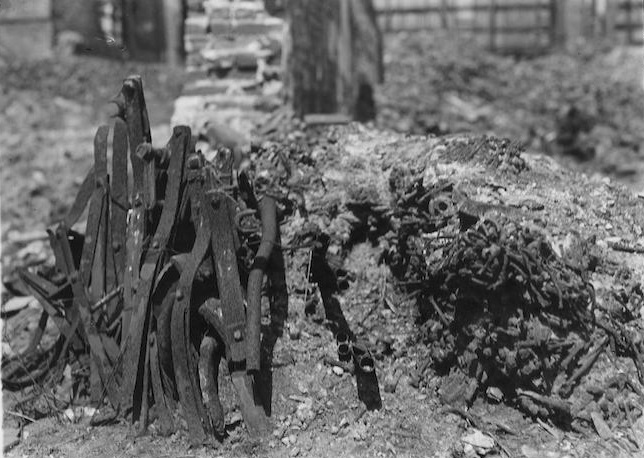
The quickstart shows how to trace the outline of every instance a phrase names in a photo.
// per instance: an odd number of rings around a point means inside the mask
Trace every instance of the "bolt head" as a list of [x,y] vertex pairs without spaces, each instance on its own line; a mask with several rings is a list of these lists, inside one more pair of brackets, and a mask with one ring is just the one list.
[[152,243],[152,247],[156,249],[158,249],[160,245],[159,241],[155,240]]
[[235,341],[240,341],[242,338],[242,334],[240,330],[235,330],[233,334],[233,339],[234,337]]
[[184,298],[184,294],[182,290],[180,288],[176,290],[175,294],[175,298],[180,301],[181,300]]
[[118,242],[113,242],[112,245],[112,249],[115,251],[113,252],[118,252],[121,248],[121,244]]

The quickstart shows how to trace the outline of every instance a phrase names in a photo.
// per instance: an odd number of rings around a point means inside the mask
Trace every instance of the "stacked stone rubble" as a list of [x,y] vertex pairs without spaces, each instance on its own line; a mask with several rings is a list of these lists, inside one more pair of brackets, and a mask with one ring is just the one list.
[[262,0],[187,0],[184,43],[186,54],[186,67],[189,77],[182,96],[176,102],[173,124],[186,124],[200,132],[206,124],[218,123],[230,127],[250,138],[252,126],[279,104],[282,86],[280,63],[284,30],[284,21],[267,13]]
[[244,72],[255,70],[261,61],[272,62],[279,57],[284,21],[279,18],[268,15],[261,0],[239,0],[235,1],[223,0],[189,0],[187,4],[188,10],[185,26],[184,44],[186,53],[186,61],[189,71],[203,71],[224,75],[237,70]]

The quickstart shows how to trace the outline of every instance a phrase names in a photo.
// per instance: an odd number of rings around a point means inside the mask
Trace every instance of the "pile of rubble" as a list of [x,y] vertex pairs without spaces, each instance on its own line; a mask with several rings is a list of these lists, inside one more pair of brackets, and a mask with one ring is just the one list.
[[[91,404],[93,426],[127,417],[143,431],[151,424],[160,434],[170,434],[186,423],[191,443],[200,445],[226,436],[224,410],[219,396],[220,382],[225,374],[231,380],[245,424],[251,436],[262,436],[270,428],[264,405],[267,395],[259,378],[271,365],[263,351],[282,334],[289,305],[279,223],[283,215],[306,214],[305,203],[292,182],[291,161],[275,143],[252,147],[253,163],[240,167],[235,151],[221,147],[209,151],[213,155],[207,161],[187,126],[175,127],[166,147],[153,147],[141,79],[128,76],[116,101],[118,112],[113,126],[100,126],[94,140],[94,163],[64,220],[48,231],[55,264],[19,270],[21,284],[40,305],[40,319],[27,347],[4,358],[2,379],[5,387],[23,391],[23,398],[13,406],[30,417],[54,415],[69,405]],[[355,338],[334,296],[347,281],[340,263],[327,260],[330,238],[314,225],[303,225],[288,237],[298,246],[310,249],[309,276],[317,285],[330,326],[338,344],[338,363],[362,377],[359,390],[376,387],[375,362],[367,346]],[[270,326],[261,330],[262,296],[267,296],[270,313]],[[85,232],[75,229],[88,208]],[[52,395],[67,384],[64,400]],[[54,322],[58,332],[46,331],[49,320]],[[17,298],[11,306],[22,307],[26,301]],[[132,168],[132,187],[128,186],[129,162]]]
[[[462,412],[461,405],[471,406],[477,399],[513,406],[535,419],[582,431],[594,428],[606,437],[623,427],[627,430],[644,412],[642,389],[644,382],[640,316],[644,295],[637,286],[619,301],[624,306],[597,305],[593,276],[603,271],[597,235],[587,239],[567,238],[563,246],[554,243],[544,219],[526,219],[530,212],[545,210],[539,200],[517,198],[511,206],[491,202],[477,195],[470,197],[463,189],[481,194],[481,187],[496,186],[495,177],[477,177],[476,186],[463,186],[435,175],[456,175],[463,163],[490,170],[511,180],[534,173],[519,143],[491,137],[448,137],[428,139],[418,151],[401,139],[390,139],[387,148],[378,145],[362,160],[342,148],[343,137],[354,135],[360,128],[318,128],[278,112],[274,121],[266,124],[263,130],[272,141],[261,154],[283,156],[282,162],[290,164],[288,179],[283,180],[283,193],[300,186],[308,206],[308,218],[328,238],[328,254],[339,267],[355,240],[366,240],[382,248],[381,260],[392,270],[394,296],[383,299],[385,304],[399,297],[403,301],[414,300],[419,314],[419,359],[417,372],[410,381],[415,384],[434,386],[435,375],[440,375],[439,394],[442,401]],[[345,168],[351,172],[350,188],[325,187],[327,180],[340,179]],[[615,358],[630,359],[633,371],[615,370]],[[436,155],[460,165],[435,167]],[[371,344],[376,358],[383,358],[378,342]],[[366,132],[363,148],[373,147]],[[385,378],[385,390],[390,385],[393,379]]]
[[453,37],[434,36],[422,33],[390,36],[385,54],[387,81],[382,85],[378,98],[380,126],[417,134],[443,134],[465,132],[499,135],[520,141],[531,150],[588,162],[588,168],[636,182],[633,178],[641,174],[642,132],[637,123],[644,115],[644,109],[640,103],[642,90],[639,63],[642,59],[641,48],[606,48],[594,43],[585,44],[570,52],[559,51],[542,56],[521,59],[493,54],[474,43]]
[[282,19],[268,15],[262,1],[248,0],[233,2],[222,0],[207,0],[188,3],[188,15],[185,21],[185,33],[184,40],[186,56],[187,71],[189,78],[185,93],[190,95],[220,93],[233,90],[242,91],[258,91],[263,83],[277,80],[281,77],[280,62],[285,23]]
[[[644,384],[644,362],[637,316],[638,300],[626,314],[599,309],[595,306],[595,292],[589,277],[599,263],[593,240],[580,241],[575,247],[563,252],[553,246],[542,227],[522,220],[520,212],[514,214],[505,207],[472,201],[451,181],[428,183],[423,181],[423,172],[415,173],[404,167],[398,167],[390,174],[390,188],[393,195],[392,230],[383,239],[383,259],[390,267],[401,289],[416,300],[421,318],[421,339],[428,348],[427,364],[421,372],[429,368],[445,377],[440,390],[443,401],[449,404],[471,404],[478,396],[515,405],[531,415],[569,427],[584,421],[597,424],[597,406],[610,413],[608,417],[613,426],[630,423],[644,413],[639,384],[622,373],[599,384],[587,380],[588,374],[604,352],[631,358],[639,374],[639,383]],[[514,149],[501,156],[499,169],[511,162],[520,168],[508,168],[513,174],[527,166]],[[502,150],[489,139],[483,142],[488,150]]]
[[284,21],[277,17],[269,16],[264,7],[264,1],[248,0],[231,2],[226,0],[203,0],[188,2],[188,15],[185,22],[184,44],[189,72],[201,69],[213,74],[224,75],[230,72],[252,71],[272,60],[279,58]]
[[185,35],[184,40],[187,57],[187,79],[181,96],[176,101],[174,114],[171,121],[172,125],[188,125],[210,146],[209,150],[213,151],[219,146],[249,148],[252,128],[266,119],[268,113],[281,105],[283,96],[283,87],[280,63],[285,29],[284,20],[267,14],[262,1],[250,0],[231,2],[224,0],[188,1],[188,15],[185,22]]
[[[575,429],[591,425],[601,434],[631,425],[642,415],[643,353],[640,317],[644,296],[639,286],[623,291],[617,307],[606,307],[604,290],[597,295],[592,281],[603,268],[594,238],[572,239],[565,249],[554,243],[546,225],[569,224],[585,189],[571,187],[567,204],[545,209],[543,201],[515,198],[520,208],[511,205],[509,194],[548,193],[547,174],[513,142],[487,137],[413,138],[377,133],[358,125],[327,128],[294,119],[288,109],[277,110],[257,129],[262,141],[247,145],[248,164],[233,164],[236,152],[214,147],[207,150],[211,162],[198,152],[200,145],[187,128],[176,128],[166,147],[152,148],[137,79],[129,78],[123,88],[124,103],[114,126],[112,175],[106,180],[107,129],[101,127],[96,137],[96,163],[63,224],[49,234],[57,266],[22,272],[21,279],[43,306],[42,318],[29,350],[4,360],[3,383],[18,389],[30,384],[33,395],[50,399],[39,386],[56,389],[61,380],[75,384],[73,394],[81,404],[88,397],[101,406],[93,424],[126,415],[166,432],[180,427],[182,414],[194,443],[223,432],[217,380],[228,374],[241,397],[241,411],[250,430],[263,428],[265,418],[251,391],[263,353],[258,357],[258,320],[264,273],[270,322],[260,333],[273,346],[286,323],[285,269],[308,317],[324,306],[325,322],[337,341],[337,361],[325,354],[324,363],[359,376],[358,391],[370,383],[379,400],[377,366],[424,359],[415,370],[398,366],[382,381],[385,392],[394,393],[399,379],[422,389],[437,385],[441,400],[467,416],[461,406],[482,399],[516,406],[531,417]],[[382,305],[411,327],[412,300],[420,320],[417,343],[393,335],[391,323],[375,317],[359,334],[353,334],[340,306],[357,278],[343,263],[357,243],[369,246],[391,270],[364,295],[378,296],[374,309]],[[126,194],[123,156],[129,148],[138,186],[133,195]],[[52,346],[39,345],[50,317],[62,331]],[[87,204],[89,209],[86,233],[70,229]],[[607,238],[612,225],[585,229],[587,235]],[[243,320],[226,321],[226,303],[233,302]],[[295,325],[288,332],[292,340],[302,338]],[[29,398],[15,409],[29,414]],[[105,412],[104,396],[118,412]],[[615,373],[617,360],[632,366]],[[624,215],[616,215],[610,223],[622,225]],[[194,105],[185,116],[200,115]],[[219,375],[219,358],[228,363]],[[595,188],[597,199],[609,198]],[[598,224],[600,216],[583,219]]]

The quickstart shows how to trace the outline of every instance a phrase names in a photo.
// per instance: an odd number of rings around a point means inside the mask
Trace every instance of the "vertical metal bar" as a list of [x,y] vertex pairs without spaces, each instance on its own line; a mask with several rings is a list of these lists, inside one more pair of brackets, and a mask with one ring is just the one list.
[[[133,422],[141,415],[145,415],[145,405],[141,402],[148,394],[145,390],[149,370],[146,366],[148,347],[148,332],[150,328],[151,303],[150,299],[157,274],[165,259],[165,248],[172,234],[177,215],[186,156],[190,143],[190,130],[185,127],[175,127],[168,147],[171,151],[165,202],[156,231],[151,241],[152,250],[147,251],[143,267],[136,266],[138,282],[136,292],[126,304],[126,309],[130,308],[130,322],[123,325],[128,337],[122,339],[122,347],[127,347],[124,359],[124,383],[122,389],[122,399],[124,410],[132,409]],[[134,266],[128,263],[128,273]],[[136,212],[133,216],[143,214]]]
[[[101,126],[97,131],[94,141],[95,171],[95,189],[90,200],[84,244],[81,259],[79,271],[85,287],[89,286],[91,276],[93,272],[98,276],[92,280],[95,286],[100,284],[99,288],[104,287],[104,263],[103,261],[102,273],[98,272],[101,268],[94,269],[94,264],[97,252],[103,257],[105,250],[101,247],[105,242],[104,238],[101,240],[103,233],[100,228],[105,202],[106,193],[107,167],[106,158],[107,142],[109,130],[109,126]],[[102,224],[108,224],[105,220]],[[100,294],[97,290],[96,294]],[[92,297],[95,300],[99,299]]]
[[112,249],[114,254],[114,261],[116,273],[116,281],[118,285],[122,284],[125,267],[126,251],[125,246],[127,222],[127,213],[129,205],[128,200],[128,159],[127,154],[128,146],[127,127],[124,121],[119,118],[114,122],[113,139],[112,175],[111,186],[111,196],[112,200],[110,225]]
[[190,254],[190,262],[182,272],[175,295],[175,301],[172,308],[171,330],[173,367],[175,372],[175,379],[180,403],[183,409],[183,415],[188,427],[190,440],[193,445],[200,445],[205,441],[206,433],[202,419],[206,413],[198,386],[197,373],[192,373],[191,368],[189,312],[189,306],[194,278],[199,265],[210,246],[210,231],[202,218],[200,218],[196,228],[197,233],[195,243]]
[[[147,214],[143,206],[143,162],[136,154],[137,146],[144,142],[151,143],[150,129],[141,78],[137,75],[132,75],[125,79],[121,91],[124,101],[124,116],[127,127],[129,148],[133,174],[132,209],[127,228],[126,247],[126,269],[124,273],[124,296],[125,312],[122,326],[125,331],[129,330],[130,323],[127,321],[131,315],[134,304],[135,291],[138,287],[144,240],[147,234]],[[121,345],[125,345],[126,339],[122,338]]]
[[139,75],[131,75],[124,80],[122,90],[125,103],[125,120],[127,125],[130,154],[133,170],[133,199],[142,192],[143,175],[143,163],[135,154],[138,145],[145,142],[151,143],[151,139],[150,128],[146,106],[143,89],[142,80]]

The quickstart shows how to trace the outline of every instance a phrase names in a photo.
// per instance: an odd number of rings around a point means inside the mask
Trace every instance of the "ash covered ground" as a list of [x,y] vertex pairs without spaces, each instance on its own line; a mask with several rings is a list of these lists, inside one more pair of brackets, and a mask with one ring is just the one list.
[[[248,441],[231,389],[224,393],[228,437],[214,449],[189,449],[182,430],[165,439],[152,428],[147,436],[135,437],[125,422],[93,428],[81,409],[74,410],[74,422],[52,416],[52,406],[40,388],[3,392],[4,410],[39,419],[34,423],[5,413],[4,430],[22,436],[10,453],[17,456],[242,456],[635,456],[644,450],[642,408],[642,274],[642,200],[614,180],[632,180],[639,172],[641,105],[632,100],[640,76],[622,50],[564,54],[519,61],[458,48],[442,48],[414,37],[398,37],[388,48],[388,81],[380,91],[379,130],[358,126],[315,130],[290,120],[265,137],[252,159],[257,170],[268,170],[284,207],[283,245],[296,247],[314,239],[321,251],[294,248],[285,252],[289,298],[288,320],[272,351],[273,435],[261,443]],[[91,146],[96,126],[106,118],[103,102],[114,96],[124,75],[142,72],[155,143],[167,140],[172,102],[180,88],[180,75],[164,77],[165,68],[76,59],[66,62],[2,68],[3,93],[9,95],[3,121],[2,175],[3,302],[21,293],[13,272],[17,266],[38,269],[52,262],[52,254],[40,233],[65,212],[92,161]],[[376,359],[377,393],[364,393],[351,367],[340,363],[325,312],[329,299],[339,305],[351,330],[368,345]],[[38,306],[30,300],[25,308],[3,315],[3,359],[24,350],[39,318]],[[72,398],[76,407],[85,402],[72,371],[50,384],[54,396]],[[335,281],[327,286],[315,272],[325,258]],[[390,127],[401,132],[451,134],[440,138],[392,133]],[[568,170],[561,161],[591,172],[590,178]],[[52,326],[43,345],[53,342],[57,330]]]

